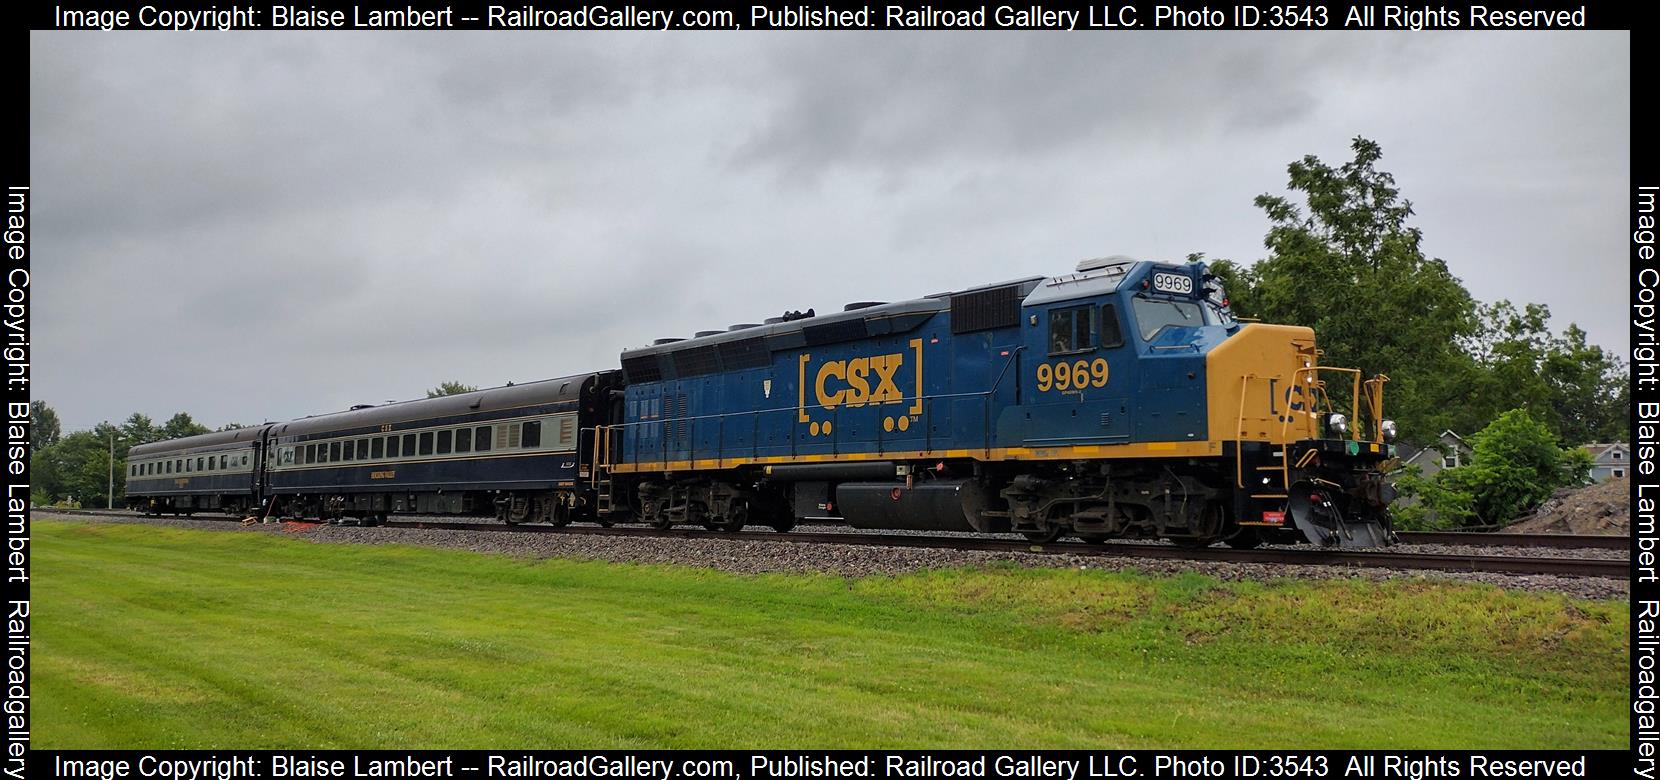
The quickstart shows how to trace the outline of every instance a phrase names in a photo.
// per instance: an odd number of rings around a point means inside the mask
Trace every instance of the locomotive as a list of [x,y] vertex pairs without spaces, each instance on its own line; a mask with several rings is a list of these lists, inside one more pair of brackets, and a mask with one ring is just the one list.
[[490,514],[507,523],[630,522],[736,531],[755,524],[786,532],[804,518],[838,518],[855,528],[1017,533],[1041,544],[1069,534],[1085,540],[1160,538],[1188,546],[1303,541],[1322,546],[1369,547],[1392,544],[1384,466],[1394,455],[1395,425],[1383,416],[1384,377],[1320,365],[1312,329],[1235,320],[1215,277],[1200,263],[1171,264],[1116,257],[1085,261],[1070,275],[1021,279],[892,303],[857,302],[836,313],[801,312],[623,351],[617,369],[433,399],[403,402],[132,448],[128,479],[129,505],[154,512],[229,511],[374,523],[394,513]]

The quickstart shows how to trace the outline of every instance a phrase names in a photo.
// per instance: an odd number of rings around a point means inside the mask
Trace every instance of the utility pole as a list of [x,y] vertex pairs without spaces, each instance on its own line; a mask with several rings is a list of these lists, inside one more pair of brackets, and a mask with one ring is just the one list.
[[116,436],[113,428],[110,433],[109,446],[109,475],[108,490],[106,508],[113,509],[113,464],[114,444]]

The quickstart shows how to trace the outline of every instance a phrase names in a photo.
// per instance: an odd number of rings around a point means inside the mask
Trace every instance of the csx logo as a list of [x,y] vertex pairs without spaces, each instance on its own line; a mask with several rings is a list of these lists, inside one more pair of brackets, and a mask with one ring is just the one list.
[[899,404],[909,404],[905,409],[888,413],[880,422],[884,431],[905,431],[923,413],[922,392],[923,384],[922,339],[911,339],[909,343],[910,351],[827,361],[811,369],[812,355],[804,354],[799,357],[799,375],[798,422],[808,426],[811,436],[833,435],[836,428],[836,409]]
[[827,362],[818,369],[814,386],[817,401],[822,408],[831,409],[844,404],[850,407],[859,407],[868,404],[898,403],[904,401],[904,394],[895,383],[895,374],[904,364],[904,353],[892,354]]

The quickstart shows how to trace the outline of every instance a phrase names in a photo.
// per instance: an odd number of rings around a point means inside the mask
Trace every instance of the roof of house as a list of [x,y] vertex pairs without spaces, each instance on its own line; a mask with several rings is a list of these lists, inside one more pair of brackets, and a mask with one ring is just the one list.
[[1592,454],[1593,458],[1600,459],[1605,455],[1616,449],[1623,450],[1629,452],[1629,445],[1621,442],[1615,442],[1613,443],[1593,443],[1581,445],[1581,447]]
[[[1455,441],[1457,446],[1465,450],[1473,451],[1472,447],[1459,435],[1449,429],[1444,431],[1437,437],[1437,441],[1445,441],[1449,436]],[[1440,451],[1433,446],[1427,446],[1423,448],[1414,450],[1403,458],[1403,465],[1415,462],[1426,452],[1433,452],[1439,455]],[[1408,449],[1407,445],[1400,445],[1400,451],[1405,453]]]

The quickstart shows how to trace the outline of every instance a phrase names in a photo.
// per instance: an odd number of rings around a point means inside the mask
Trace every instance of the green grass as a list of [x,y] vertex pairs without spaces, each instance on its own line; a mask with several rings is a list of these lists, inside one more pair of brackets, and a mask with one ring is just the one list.
[[34,743],[40,748],[177,747],[1121,747],[1619,748],[1629,741],[1624,696],[1629,627],[1626,605],[1423,581],[1223,583],[1201,576],[1155,577],[1094,571],[983,568],[857,579],[801,575],[740,576],[700,569],[519,558],[415,547],[323,545],[273,535],[39,520],[34,523]]

